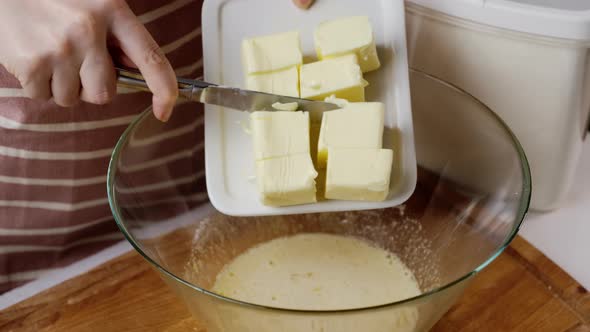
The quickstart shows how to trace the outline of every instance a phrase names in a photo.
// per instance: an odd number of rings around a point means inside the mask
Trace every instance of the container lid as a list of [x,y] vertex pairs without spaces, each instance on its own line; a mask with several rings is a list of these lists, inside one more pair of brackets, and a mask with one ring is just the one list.
[[584,41],[590,41],[590,0],[584,0],[406,0],[406,2],[412,3],[450,15],[479,23],[526,33],[550,37],[569,39]]

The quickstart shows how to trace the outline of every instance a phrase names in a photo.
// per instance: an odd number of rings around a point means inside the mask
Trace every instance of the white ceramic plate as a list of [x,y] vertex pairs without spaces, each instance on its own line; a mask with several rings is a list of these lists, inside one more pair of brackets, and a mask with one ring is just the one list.
[[353,210],[379,209],[398,205],[406,201],[414,191],[416,180],[416,165],[410,100],[403,0],[319,0],[307,11],[297,9],[290,0],[205,0],[202,13],[205,80],[214,83],[243,88],[244,77],[240,53],[241,41],[248,37],[292,30],[300,30],[305,61],[314,60],[313,31],[320,22],[344,16],[365,15],[369,17],[373,26],[382,66],[379,70],[364,75],[370,84],[366,91],[366,101],[382,101],[386,107],[386,127],[397,127],[397,134],[391,135],[391,130],[384,136],[384,148],[394,148],[394,162],[390,193],[387,201],[379,202],[323,201],[319,203],[287,207],[268,207],[260,203],[254,177],[255,167],[250,136],[242,128],[248,121],[248,113],[206,105],[205,128],[206,172],[208,192],[212,203],[221,212],[228,215],[247,216],[290,214]]

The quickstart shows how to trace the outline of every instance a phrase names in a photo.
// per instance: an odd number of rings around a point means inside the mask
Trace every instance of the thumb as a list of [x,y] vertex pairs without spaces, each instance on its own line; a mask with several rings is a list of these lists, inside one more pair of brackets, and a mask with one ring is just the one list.
[[292,0],[294,4],[298,7],[302,9],[306,9],[310,7],[313,4],[314,0]]

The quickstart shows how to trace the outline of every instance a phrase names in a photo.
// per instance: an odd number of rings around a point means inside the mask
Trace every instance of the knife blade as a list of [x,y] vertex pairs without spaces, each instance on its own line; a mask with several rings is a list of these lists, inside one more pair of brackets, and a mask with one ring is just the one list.
[[[338,105],[330,103],[318,101],[313,101],[294,97],[284,96],[229,87],[221,86],[199,80],[195,80],[182,78],[177,78],[179,93],[179,97],[206,104],[219,106],[236,110],[249,112],[260,111],[277,111],[271,106],[276,103],[297,103],[299,110],[310,113],[310,118],[314,121],[321,119],[321,114],[325,111],[334,110],[340,108]],[[142,75],[137,71],[127,69],[117,68],[118,85],[122,87],[138,91],[150,91]]]

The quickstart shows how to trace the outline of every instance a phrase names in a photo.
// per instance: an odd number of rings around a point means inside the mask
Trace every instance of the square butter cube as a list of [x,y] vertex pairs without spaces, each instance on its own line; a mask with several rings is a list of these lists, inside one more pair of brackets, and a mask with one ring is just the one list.
[[257,161],[257,182],[258,188],[263,204],[271,206],[283,206],[303,204],[316,202],[316,192],[315,179],[318,175],[313,166],[311,158],[309,154],[298,154],[289,156]]
[[327,97],[334,95],[338,98],[342,98],[352,102],[361,102],[365,100],[364,88],[369,84],[363,78],[362,73],[355,55],[351,54],[343,56],[302,65],[300,72],[300,94],[303,99],[323,100]]
[[393,151],[388,149],[330,149],[328,160],[326,179],[325,197],[329,199],[367,201],[382,201],[387,198],[389,191],[390,180],[393,158]]
[[247,75],[280,70],[295,66],[302,65],[302,55],[300,47],[300,40],[298,32],[293,31],[251,38],[243,40],[242,45],[242,58],[244,70]]
[[350,103],[341,109],[323,113],[318,142],[317,155],[317,163],[319,168],[325,168],[330,148],[365,149],[378,149],[382,148],[384,125],[384,107],[383,103],[377,102],[367,102],[363,103]]
[[309,154],[310,150],[310,125],[309,114],[304,112],[275,111],[271,112],[255,112],[250,115],[250,124],[253,141],[253,146],[256,160],[261,160],[298,154]]
[[319,59],[324,59],[349,53],[356,54],[362,72],[367,72],[380,68],[380,62],[377,53],[375,41],[372,28],[367,16],[356,16],[337,19],[321,23],[314,32],[314,36],[316,51]]
[[246,89],[256,91],[294,97],[299,97],[299,75],[297,67],[291,67],[291,68],[273,72],[253,75],[248,75],[246,78]]

